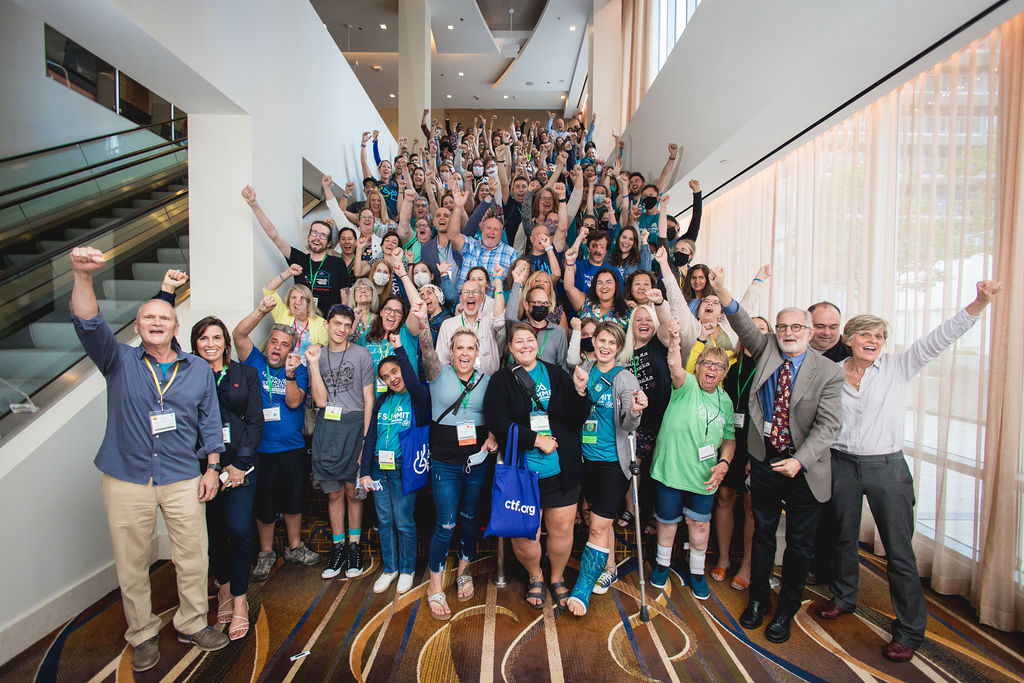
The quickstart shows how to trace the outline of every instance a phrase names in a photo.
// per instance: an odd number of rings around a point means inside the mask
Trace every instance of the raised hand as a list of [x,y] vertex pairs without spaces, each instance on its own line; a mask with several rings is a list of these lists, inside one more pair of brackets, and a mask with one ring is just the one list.
[[242,189],[241,194],[242,198],[249,206],[253,206],[257,203],[255,190],[249,184]]
[[670,340],[675,344],[679,344],[681,340],[680,333],[680,323],[678,319],[672,319],[665,325],[670,335]]
[[570,321],[570,326],[573,331],[577,332],[581,331],[581,326],[582,324],[580,318],[574,316]]
[[276,306],[276,299],[272,296],[267,296],[262,299],[256,308],[264,315],[271,312]]
[[425,301],[420,300],[411,306],[410,315],[411,315],[420,320],[422,325],[428,325],[428,314]]
[[[405,189],[403,194],[405,201],[414,202],[417,197],[416,191],[410,188]],[[404,179],[399,181],[404,184]]]
[[351,196],[356,188],[354,181],[348,181],[345,185],[345,195]]
[[576,366],[573,373],[573,380],[577,393],[584,395],[587,390],[588,377],[586,372],[582,368],[582,366]]
[[361,140],[362,144],[366,145],[365,144],[370,141],[371,137],[371,133],[369,131],[365,131],[362,133]]
[[676,157],[678,150],[678,145],[675,143],[669,143],[668,146],[669,155],[672,157]]
[[82,273],[90,273],[94,272],[103,266],[105,261],[102,251],[91,247],[77,247],[71,250],[70,258],[73,270]]
[[578,254],[578,250],[575,248],[569,248],[564,254],[564,262],[566,267],[574,266],[577,259]]
[[333,181],[330,175],[324,175],[322,178],[322,186],[325,191],[329,191],[333,185]]
[[168,291],[172,292],[186,282],[187,282],[188,278],[187,274],[183,271],[172,269],[166,271],[162,284],[162,288],[168,288],[164,291]]
[[304,355],[307,362],[307,367],[318,367],[318,363],[321,355],[321,346],[317,344],[310,344],[305,351]]
[[374,130],[373,132],[372,130],[372,138],[374,141],[378,140],[379,132],[378,130]]
[[401,335],[396,333],[390,333],[389,336],[389,342],[393,348],[401,348],[402,344]]
[[642,229],[640,232],[640,244],[644,244],[648,242],[650,231],[647,229]]
[[663,266],[663,270],[667,267],[668,263],[668,254],[666,248],[663,246],[659,246],[655,253],[655,260]]
[[720,279],[724,281],[725,277],[724,276],[725,272],[723,266],[718,266],[713,269],[711,269],[709,275],[709,279],[712,283]]
[[695,179],[691,179],[688,184],[693,193],[697,193],[701,192],[701,186],[699,181]]
[[657,287],[653,287],[647,290],[646,295],[649,303],[656,306],[661,304],[664,300],[663,294],[661,290],[656,288]]
[[978,281],[976,288],[977,294],[976,298],[977,302],[983,305],[987,305],[1002,291],[1002,285],[998,282],[988,280]]
[[773,268],[771,264],[764,264],[758,271],[755,277],[764,280],[771,277],[773,272]]

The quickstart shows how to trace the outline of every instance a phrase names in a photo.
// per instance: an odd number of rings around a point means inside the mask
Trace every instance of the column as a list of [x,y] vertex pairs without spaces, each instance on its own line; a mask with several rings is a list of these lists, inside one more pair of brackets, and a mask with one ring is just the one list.
[[622,0],[594,0],[594,18],[590,37],[588,85],[590,89],[589,99],[591,111],[596,118],[594,141],[599,153],[603,154],[613,146],[612,133],[622,134],[621,109],[622,86],[621,81],[622,31]]
[[409,137],[410,141],[421,135],[420,125],[423,109],[430,108],[431,90],[431,47],[430,14],[426,0],[401,0],[399,7],[398,107],[399,111],[398,135]]

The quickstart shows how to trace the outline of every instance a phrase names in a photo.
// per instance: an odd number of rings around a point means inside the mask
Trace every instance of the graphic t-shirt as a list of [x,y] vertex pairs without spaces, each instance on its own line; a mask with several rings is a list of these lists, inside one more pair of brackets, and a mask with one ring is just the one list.
[[[305,440],[303,435],[304,419],[304,410],[301,404],[295,408],[289,408],[285,401],[287,382],[284,367],[270,368],[264,354],[254,347],[243,362],[257,369],[260,375],[261,389],[265,417],[262,434],[258,449],[262,453],[276,453],[305,447]],[[296,383],[301,390],[308,393],[309,383],[308,370],[301,365],[296,368]],[[279,420],[267,418],[268,412],[278,408]]]
[[[533,448],[525,451],[527,468],[536,472],[540,478],[550,477],[561,473],[557,450],[547,455],[537,448]],[[551,384],[547,369],[541,362],[537,362],[533,369],[529,371],[530,378],[534,379],[536,395],[545,412],[539,412],[531,400],[532,409],[531,415],[547,414],[548,405],[551,394]]]

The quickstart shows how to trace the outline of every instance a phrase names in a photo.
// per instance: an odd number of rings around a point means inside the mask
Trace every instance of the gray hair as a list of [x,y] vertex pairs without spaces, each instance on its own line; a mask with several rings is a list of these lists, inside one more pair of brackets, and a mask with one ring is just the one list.
[[299,343],[299,336],[293,326],[283,323],[276,323],[271,327],[270,334],[271,335],[275,332],[282,332],[288,334],[292,341],[292,348],[294,349]]
[[[377,313],[379,310],[380,302],[376,287],[370,279],[365,277],[363,277],[358,279],[354,282],[350,291],[352,291],[357,287],[363,286],[368,287],[371,291],[371,297],[370,308],[371,312]],[[354,305],[354,292],[351,300]]]
[[796,313],[805,318],[805,323],[808,328],[812,328],[813,326],[811,313],[807,310],[799,307],[785,307],[778,311],[776,317],[776,327],[782,315],[788,313]]
[[858,332],[871,331],[881,328],[884,339],[888,339],[889,329],[888,323],[883,318],[868,314],[860,314],[851,318],[845,325],[842,336],[844,342],[848,344],[850,339]]

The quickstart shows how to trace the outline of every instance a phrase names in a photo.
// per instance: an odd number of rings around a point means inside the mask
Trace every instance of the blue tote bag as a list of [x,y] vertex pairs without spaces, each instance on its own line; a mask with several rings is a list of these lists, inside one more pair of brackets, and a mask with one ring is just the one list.
[[422,426],[413,426],[400,435],[399,439],[402,455],[402,494],[407,495],[424,487],[429,481],[430,460],[429,447],[429,424]]
[[504,463],[495,466],[492,490],[491,517],[484,536],[496,536],[508,538],[535,538],[540,524],[539,480],[537,474],[527,469],[525,465],[525,456],[518,451],[518,426],[513,424],[509,431]]

